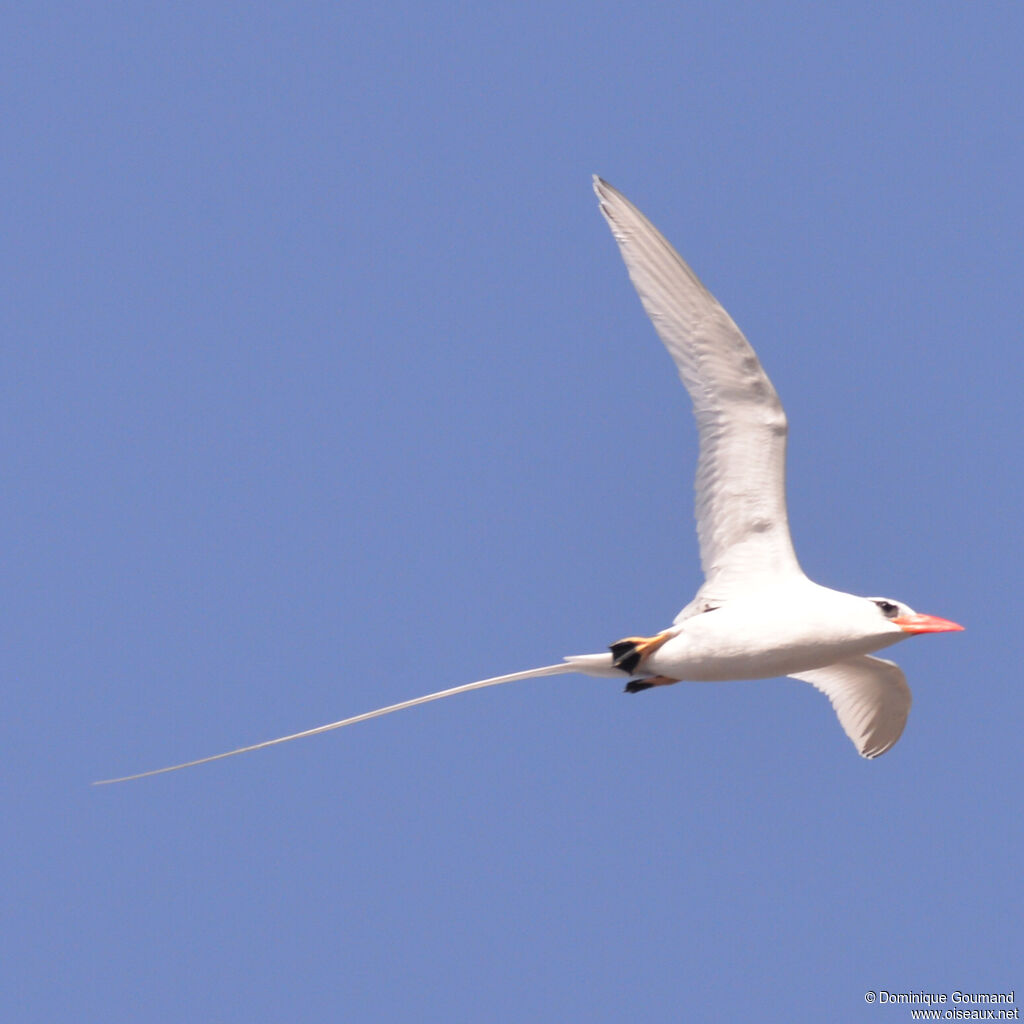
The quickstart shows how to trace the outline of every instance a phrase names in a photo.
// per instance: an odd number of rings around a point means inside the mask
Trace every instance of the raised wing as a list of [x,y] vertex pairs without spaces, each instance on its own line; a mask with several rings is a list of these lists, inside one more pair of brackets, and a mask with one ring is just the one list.
[[894,662],[870,656],[862,656],[838,662],[821,669],[795,674],[791,677],[808,682],[827,695],[844,730],[864,758],[874,758],[886,752],[898,741],[904,729],[912,702],[912,695],[902,671]]
[[733,591],[754,588],[761,580],[774,582],[787,576],[802,575],[790,538],[785,501],[785,454],[787,422],[781,403],[756,354],[732,319],[655,227],[624,196],[595,175],[594,185],[602,211],[620,248],[631,279],[692,400],[700,438],[700,452],[696,480],[696,519],[705,582],[698,599],[714,602],[727,599]]

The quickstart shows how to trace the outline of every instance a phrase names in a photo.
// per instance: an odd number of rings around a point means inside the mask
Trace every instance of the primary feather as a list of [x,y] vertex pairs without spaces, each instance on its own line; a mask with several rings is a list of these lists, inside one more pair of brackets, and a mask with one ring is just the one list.
[[676,366],[691,399],[699,433],[700,450],[696,479],[696,520],[705,584],[699,597],[712,602],[756,585],[759,578],[773,580],[802,575],[789,534],[785,492],[786,416],[775,389],[741,330],[681,257],[642,213],[608,183],[595,176],[594,188],[641,302]]

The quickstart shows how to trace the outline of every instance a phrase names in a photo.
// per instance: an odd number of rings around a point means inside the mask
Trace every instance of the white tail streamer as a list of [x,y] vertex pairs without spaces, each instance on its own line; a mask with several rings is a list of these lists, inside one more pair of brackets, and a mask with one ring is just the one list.
[[[96,781],[92,785],[106,785],[148,777],[199,765],[334,730],[415,706],[474,690],[530,678],[575,672],[581,669],[568,661],[561,664],[548,666],[473,682],[405,701],[314,728],[179,764],[120,777]],[[610,660],[609,656],[600,656],[604,660]]]

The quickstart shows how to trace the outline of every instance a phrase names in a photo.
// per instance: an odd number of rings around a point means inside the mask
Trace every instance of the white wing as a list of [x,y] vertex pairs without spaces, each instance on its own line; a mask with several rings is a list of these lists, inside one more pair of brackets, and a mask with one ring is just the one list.
[[886,752],[898,741],[904,729],[912,702],[912,695],[902,671],[894,662],[869,656],[862,656],[839,662],[821,669],[794,674],[792,678],[808,682],[827,695],[845,732],[863,757],[874,758]]
[[[696,514],[702,564],[706,579],[697,601],[725,600],[734,589],[750,589],[759,579],[772,580],[802,574],[790,539],[785,500],[785,454],[787,422],[781,403],[756,354],[732,319],[655,227],[620,193],[595,175],[594,188],[645,310],[673,359],[692,400],[700,437],[700,451],[696,482]],[[679,615],[681,619],[696,609],[692,604]]]

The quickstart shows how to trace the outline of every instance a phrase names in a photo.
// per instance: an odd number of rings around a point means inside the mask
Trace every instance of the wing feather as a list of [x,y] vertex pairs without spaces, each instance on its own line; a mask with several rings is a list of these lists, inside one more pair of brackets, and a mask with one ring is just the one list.
[[595,177],[594,188],[643,306],[672,357],[693,404],[700,437],[700,452],[696,480],[696,518],[705,582],[701,597],[724,601],[734,588],[750,589],[760,578],[773,581],[801,572],[790,538],[785,499],[785,457],[787,422],[783,407],[755,352],[732,319],[663,236],[627,199],[600,178]]
[[838,662],[821,669],[795,674],[791,678],[809,682],[828,697],[845,732],[863,757],[874,758],[886,752],[898,741],[904,729],[912,702],[912,696],[903,671],[893,662],[870,656],[862,656]]

